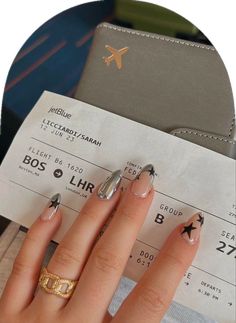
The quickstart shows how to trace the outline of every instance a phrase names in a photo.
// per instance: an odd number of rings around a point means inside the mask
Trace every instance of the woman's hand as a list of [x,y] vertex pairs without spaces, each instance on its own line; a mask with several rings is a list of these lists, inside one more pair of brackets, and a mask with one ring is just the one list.
[[[173,297],[179,283],[191,262],[198,248],[200,230],[203,223],[203,216],[197,213],[185,224],[178,226],[169,236],[157,258],[148,269],[120,307],[115,316],[111,316],[107,310],[120,279],[130,254],[138,232],[144,221],[154,195],[152,184],[155,172],[152,165],[146,165],[137,177],[129,185],[125,191],[120,190],[121,171],[117,171],[95,190],[82,209],[79,215],[58,246],[47,267],[47,271],[53,274],[49,280],[45,275],[41,277],[41,287],[37,288],[41,270],[41,266],[48,244],[59,227],[61,222],[60,204],[60,194],[55,195],[29,230],[20,251],[15,260],[12,271],[0,301],[0,322],[9,323],[45,323],[84,322],[88,323],[113,322],[146,323],[159,322],[165,313]],[[61,293],[57,296],[53,287],[54,274],[61,278],[79,281],[68,287],[67,282],[61,285]],[[97,238],[104,224],[112,214],[112,217],[108,227],[98,241]],[[73,292],[70,296],[70,287]]]

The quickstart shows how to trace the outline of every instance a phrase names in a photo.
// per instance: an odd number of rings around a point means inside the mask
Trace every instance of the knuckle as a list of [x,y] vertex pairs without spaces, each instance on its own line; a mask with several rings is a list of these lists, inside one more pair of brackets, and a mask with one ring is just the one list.
[[23,261],[21,256],[17,256],[13,264],[12,269],[12,274],[16,276],[25,276],[34,278],[34,272],[31,266],[29,265],[24,261]]
[[141,311],[145,313],[146,316],[154,316],[161,313],[164,313],[166,309],[168,306],[168,298],[165,292],[158,289],[154,290],[153,288],[144,287],[138,297],[138,302],[136,303],[138,307]]
[[37,243],[41,240],[36,236],[35,235],[31,230],[29,230],[26,235],[24,240],[25,240],[26,243],[27,241],[32,244],[39,244]]
[[185,261],[181,258],[167,253],[165,256],[168,262],[168,266],[171,268],[173,268],[176,272],[176,270],[181,271],[185,270],[188,265],[186,261]]
[[91,220],[94,224],[94,221],[97,221],[98,217],[98,212],[97,212],[91,209],[93,208],[89,208],[89,206],[88,205],[87,207],[83,209],[80,213],[80,218]]
[[131,209],[126,206],[121,207],[117,212],[118,212],[118,217],[125,220],[126,221],[132,222],[131,223],[132,225],[136,223],[137,221],[137,213],[133,211],[131,211]]
[[73,250],[66,246],[60,245],[56,251],[53,257],[53,262],[57,265],[59,265],[65,267],[76,265],[77,266],[81,264],[82,262],[82,260],[80,256]]
[[102,247],[100,247],[95,251],[94,258],[94,266],[101,271],[108,273],[118,272],[122,270],[123,268],[123,262],[121,258],[110,251]]

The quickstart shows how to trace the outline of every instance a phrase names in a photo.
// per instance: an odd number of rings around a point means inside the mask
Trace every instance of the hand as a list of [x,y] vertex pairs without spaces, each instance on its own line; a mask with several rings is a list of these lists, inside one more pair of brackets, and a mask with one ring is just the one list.
[[[55,295],[52,286],[53,278],[49,279],[47,284],[48,290],[41,286],[37,288],[42,262],[48,244],[59,227],[62,219],[59,206],[60,194],[55,195],[29,230],[14,263],[13,268],[0,301],[0,322],[15,323],[67,323],[79,322],[94,323],[143,322],[147,323],[160,322],[174,296],[175,290],[191,262],[198,248],[200,231],[203,221],[203,216],[197,213],[185,224],[178,226],[169,236],[157,258],[146,271],[121,306],[113,318],[107,310],[116,289],[138,233],[143,223],[153,198],[154,192],[152,184],[154,176],[154,169],[152,165],[146,165],[136,179],[130,183],[125,192],[120,189],[121,172],[117,171],[94,191],[83,207],[79,215],[58,246],[47,267],[47,271],[62,278],[79,281],[75,285],[72,296],[67,284],[60,285],[61,295]],[[101,229],[112,214],[111,222],[101,237],[97,239]],[[41,282],[45,282],[45,276],[41,276]]]

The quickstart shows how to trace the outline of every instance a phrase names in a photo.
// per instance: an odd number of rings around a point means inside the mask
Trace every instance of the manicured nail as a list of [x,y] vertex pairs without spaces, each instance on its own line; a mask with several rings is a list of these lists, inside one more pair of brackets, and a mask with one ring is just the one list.
[[201,212],[197,212],[199,213],[194,214],[185,224],[181,230],[181,235],[188,243],[192,245],[196,243],[199,239],[202,225],[203,225],[204,221],[204,217],[202,213]]
[[147,164],[149,165],[144,166],[137,176],[135,178],[132,183],[131,190],[132,193],[140,197],[145,198],[151,190],[155,174],[154,166],[151,164]]
[[99,198],[107,200],[111,199],[114,194],[117,190],[121,181],[122,177],[121,172],[122,174],[121,170],[116,170],[118,171],[115,171],[106,179],[104,183],[102,183],[98,190],[97,194]]
[[43,212],[40,216],[42,220],[46,221],[51,220],[56,213],[59,207],[61,200],[61,195],[58,193],[54,195],[49,202]]

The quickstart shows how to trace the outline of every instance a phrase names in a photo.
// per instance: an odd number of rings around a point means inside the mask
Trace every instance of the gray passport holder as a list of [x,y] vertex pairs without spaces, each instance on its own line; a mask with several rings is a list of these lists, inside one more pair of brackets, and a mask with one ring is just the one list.
[[236,158],[236,143],[233,138],[235,125],[233,97],[228,75],[224,65],[218,53],[214,47],[201,44],[121,27],[106,23],[97,26],[92,46],[78,87],[75,96],[78,99],[114,113],[158,129],[205,147],[232,158]]

